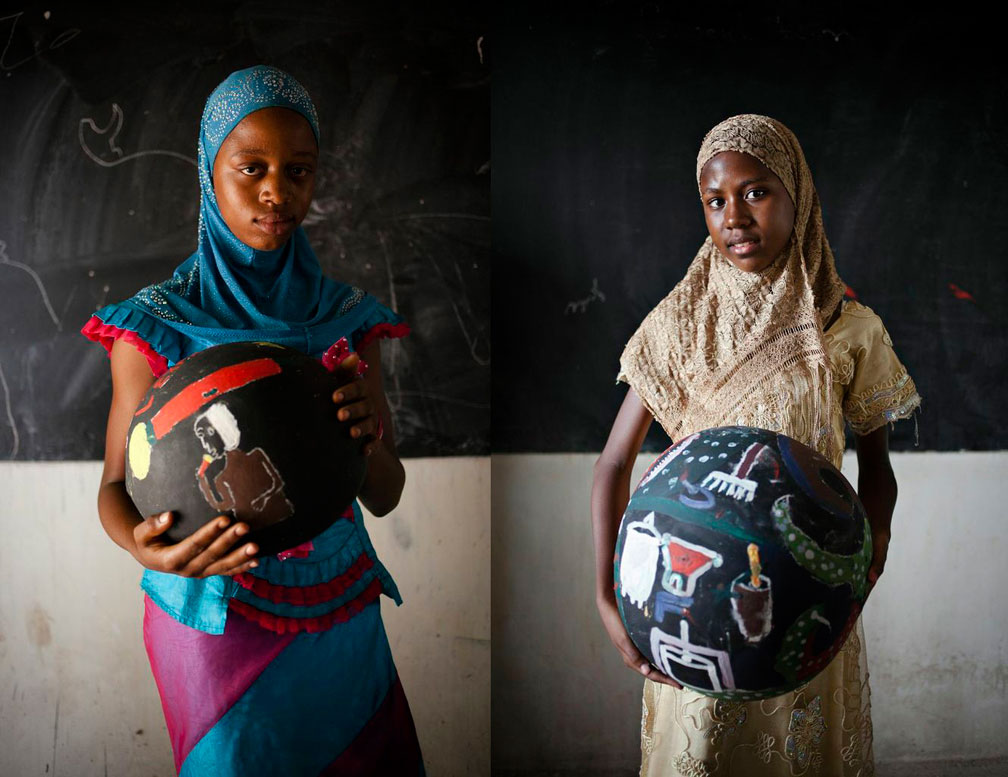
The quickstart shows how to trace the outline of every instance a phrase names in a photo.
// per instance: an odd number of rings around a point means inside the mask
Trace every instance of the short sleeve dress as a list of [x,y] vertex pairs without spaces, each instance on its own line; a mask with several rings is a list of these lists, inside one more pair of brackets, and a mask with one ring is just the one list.
[[[870,696],[863,631],[859,622],[843,648],[826,669],[801,688],[776,698],[753,702],[720,701],[686,689],[680,691],[645,679],[641,725],[642,777],[681,775],[688,777],[743,777],[815,775],[819,777],[864,777],[874,774]],[[841,314],[824,334],[833,380],[830,411],[832,450],[842,452],[845,421],[858,435],[865,435],[888,423],[911,416],[921,401],[914,383],[893,350],[893,344],[880,318],[865,305],[849,300],[843,303]],[[760,414],[761,403],[753,403],[745,424],[775,430],[782,428],[782,420]],[[792,408],[792,412],[808,413],[812,404],[810,396],[807,407]],[[841,466],[841,453],[835,454],[833,464]]]

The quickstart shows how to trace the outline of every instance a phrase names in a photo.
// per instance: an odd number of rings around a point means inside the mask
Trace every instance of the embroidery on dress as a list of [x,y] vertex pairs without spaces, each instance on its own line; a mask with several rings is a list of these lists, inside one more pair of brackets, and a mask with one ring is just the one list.
[[851,350],[850,342],[826,331],[824,338],[827,352],[830,357],[830,365],[834,381],[842,387],[848,386],[853,378],[855,367],[855,360]]
[[792,710],[788,736],[785,743],[785,752],[803,771],[811,765],[816,772],[821,766],[823,760],[818,748],[826,728],[821,709],[821,696],[816,695],[805,709]]
[[650,729],[648,725],[649,716],[647,687],[641,697],[642,699],[641,738],[642,764],[641,767],[641,774],[646,774],[649,757],[653,751],[654,747],[654,740],[650,733]]
[[679,771],[683,777],[711,777],[712,773],[706,763],[693,757],[687,752],[681,752],[672,763]]
[[744,702],[717,699],[711,716],[713,725],[704,732],[704,736],[709,739],[713,745],[718,745],[724,738],[733,734],[746,722],[747,712]]
[[776,739],[765,732],[760,732],[756,746],[756,756],[766,764],[770,762],[773,752],[773,747]]
[[920,405],[921,399],[904,367],[889,378],[847,398],[845,405],[845,413],[854,431],[859,434],[866,434],[887,422],[893,422],[909,416]]
[[841,749],[841,756],[845,764],[851,767],[859,766],[861,762],[861,747],[859,734],[855,732],[851,735],[849,744]]

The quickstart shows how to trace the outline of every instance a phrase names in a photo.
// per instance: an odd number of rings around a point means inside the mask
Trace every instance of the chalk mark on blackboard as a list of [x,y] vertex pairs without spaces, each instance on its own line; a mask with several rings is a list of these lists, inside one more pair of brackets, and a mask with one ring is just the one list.
[[69,309],[71,303],[76,294],[78,287],[75,283],[68,296],[61,312],[60,320],[61,319],[66,316]]
[[585,313],[590,303],[597,300],[604,303],[606,298],[604,294],[598,287],[597,277],[592,279],[592,287],[588,296],[581,299],[568,302],[565,308],[564,314],[577,313]]
[[[82,150],[97,164],[103,167],[113,167],[141,157],[158,155],[176,158],[189,163],[195,167],[197,163],[195,159],[179,152],[160,149],[153,149],[136,152],[123,156],[123,150],[116,143],[116,139],[122,127],[124,119],[123,111],[117,103],[112,103],[112,115],[107,125],[100,129],[92,118],[85,117],[80,120],[78,128],[78,137]],[[108,134],[107,140],[108,148],[117,159],[113,161],[107,161],[90,149],[84,135],[85,124],[95,133],[103,136]]]
[[409,213],[396,215],[393,219],[398,221],[411,220],[436,219],[440,218],[455,219],[464,219],[490,222],[491,218],[487,216],[466,213],[446,212],[432,212],[430,213]]
[[[43,47],[36,42],[34,44],[34,52],[30,55],[17,62],[7,63],[7,55],[13,41],[18,22],[25,12],[20,11],[0,18],[0,23],[11,21],[10,31],[3,49],[0,53],[0,70],[12,71],[18,67],[27,63],[40,56],[43,52]],[[79,28],[70,28],[61,32],[46,46],[44,50],[53,50],[61,47],[79,35],[81,31]]]
[[[430,262],[446,287],[449,291],[450,303],[462,335],[466,342],[471,356],[478,366],[486,366],[490,364],[490,358],[480,356],[477,352],[479,341],[479,335],[471,335],[464,319],[463,312],[456,300],[455,294],[450,291],[451,287],[446,278],[444,273],[436,260],[430,257]],[[455,273],[458,281],[458,289],[464,311],[470,318],[474,318],[468,298],[465,293],[466,285],[458,263],[454,262]]]
[[975,301],[974,297],[968,292],[959,287],[954,283],[948,283],[948,288],[956,299],[964,300]]
[[484,56],[482,44],[483,44],[484,36],[478,36],[476,43],[476,47],[480,63],[482,66],[484,63]]
[[11,260],[6,252],[7,245],[5,241],[0,240],[0,265],[7,265],[21,270],[27,273],[35,282],[38,288],[45,306],[58,331],[62,329],[61,322],[52,305],[44,285],[40,277],[36,271],[30,267],[22,263]]
[[[385,262],[389,288],[389,302],[392,310],[398,310],[397,296],[395,287],[393,267],[389,256],[384,233],[378,229],[377,234]],[[398,349],[393,341],[393,347],[390,347],[388,359],[389,367],[388,371],[393,385],[393,389],[396,395],[400,394],[401,380],[396,367]],[[389,398],[390,411],[397,412],[400,408],[400,403]]]
[[423,391],[412,391],[409,390],[397,392],[399,397],[417,397],[475,409],[488,409],[491,407],[489,403],[481,403],[440,394]]
[[[488,366],[490,363],[490,357],[481,357],[477,352],[478,340],[478,336],[471,336],[461,314],[459,307],[453,299],[451,304],[461,331],[470,351],[473,360],[480,366]],[[462,276],[461,269],[456,261],[454,265],[460,288],[465,289],[465,282]],[[471,311],[468,298],[464,296],[464,301],[467,312],[471,315]],[[440,274],[440,268],[438,270]]]
[[13,415],[10,392],[1,363],[0,364],[0,385],[4,394],[6,415],[12,431],[13,437],[13,445],[9,458],[13,459],[17,455],[19,448],[19,434],[15,420]]

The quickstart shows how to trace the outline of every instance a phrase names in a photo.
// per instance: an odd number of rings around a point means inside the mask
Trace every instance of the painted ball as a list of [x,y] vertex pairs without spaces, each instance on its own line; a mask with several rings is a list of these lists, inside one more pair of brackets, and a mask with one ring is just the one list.
[[654,462],[631,497],[619,529],[614,566],[617,601],[624,625],[636,646],[658,669],[687,687],[716,698],[751,701],[778,695],[801,686],[823,669],[842,647],[859,614],[868,591],[867,575],[872,555],[871,535],[864,509],[854,489],[827,459],[795,439],[762,429],[736,426],[708,429],[679,440]]
[[350,422],[340,422],[331,396],[335,385],[331,374],[321,363],[296,350],[268,343],[241,342],[212,347],[187,357],[157,380],[141,401],[130,424],[126,444],[126,489],[142,516],[173,510],[174,518],[166,539],[177,543],[222,513],[250,525],[247,540],[256,542],[264,556],[302,545],[329,527],[354,499],[364,479],[366,464],[359,441],[349,437]]

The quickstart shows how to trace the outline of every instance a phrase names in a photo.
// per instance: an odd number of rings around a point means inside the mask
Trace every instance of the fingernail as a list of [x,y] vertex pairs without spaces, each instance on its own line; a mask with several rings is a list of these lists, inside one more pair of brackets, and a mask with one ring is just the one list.
[[254,568],[258,566],[258,562],[256,561],[254,561],[249,564],[249,568]]
[[164,524],[169,520],[170,514],[169,512],[164,512],[159,515],[157,520],[158,524]]
[[257,549],[255,545],[247,545],[245,551],[247,555],[254,555],[257,551]]
[[339,420],[343,421],[347,420],[348,416],[348,411],[342,410],[338,412],[338,416]]
[[242,535],[246,533],[248,528],[242,525],[240,525],[236,527],[235,532],[238,535]]
[[642,663],[640,666],[640,672],[646,676],[649,672],[650,666],[646,663]]

